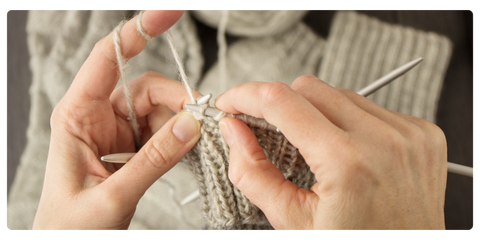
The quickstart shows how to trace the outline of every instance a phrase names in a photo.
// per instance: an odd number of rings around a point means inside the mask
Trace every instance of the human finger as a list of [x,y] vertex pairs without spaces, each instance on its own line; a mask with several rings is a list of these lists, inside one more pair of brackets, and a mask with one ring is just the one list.
[[[428,155],[434,157],[433,159],[443,160],[447,159],[442,156],[446,154],[446,138],[444,132],[435,124],[426,120],[382,108],[366,98],[348,90],[339,88],[338,90],[344,94],[349,98],[357,105],[365,111],[369,113],[392,127],[420,151],[428,151]],[[444,161],[439,164],[429,164],[428,169],[422,169],[421,172],[430,171],[436,171],[439,176],[446,174],[447,162]]]
[[121,168],[108,178],[103,186],[105,191],[121,204],[135,205],[148,188],[159,178],[163,175],[182,159],[185,154],[193,147],[200,137],[200,123],[188,112],[183,112],[176,115],[163,126],[160,130],[156,132],[146,144]]
[[[116,33],[112,32],[107,36],[98,41],[87,59],[77,74],[67,94],[75,99],[90,100],[108,99],[114,89],[119,78],[119,74],[113,35]],[[145,11],[141,20],[141,24],[146,34],[152,38],[162,33],[172,26],[182,15],[184,11]],[[120,46],[123,58],[127,60],[141,52],[146,44],[146,39],[137,31],[137,21],[138,15],[123,25],[120,31]]]
[[[133,97],[132,100],[137,117],[143,117],[149,114],[159,106],[162,105],[167,107],[175,112],[181,111],[186,103],[190,103],[190,98],[183,85],[178,81],[170,79],[159,73],[155,72],[147,72],[138,78],[129,82]],[[123,91],[123,85],[113,92],[110,98],[113,108],[116,114],[125,119],[129,118],[128,108]],[[202,95],[193,89],[192,91],[195,98],[199,97]]]
[[264,118],[270,123],[279,128],[280,130],[293,145],[299,148],[305,159],[309,159],[309,154],[313,154],[317,156],[319,152],[327,154],[336,152],[335,147],[339,141],[345,141],[345,132],[336,126],[331,122],[307,100],[300,95],[285,84],[276,82],[272,83],[252,82],[251,83],[243,84],[229,90],[220,96],[215,102],[215,106],[227,112],[236,114],[243,113],[260,118]]
[[271,223],[276,229],[295,228],[311,228],[312,221],[312,213],[313,205],[317,197],[314,193],[299,187],[287,180],[276,166],[267,159],[255,136],[247,126],[239,120],[234,118],[225,118],[220,121],[220,128],[225,139],[230,148],[229,167],[229,180],[251,201],[263,211]]
[[345,96],[350,99],[353,103],[369,114],[377,118],[386,123],[397,130],[399,133],[408,138],[413,134],[418,133],[423,130],[418,127],[421,127],[417,124],[421,119],[415,120],[416,118],[385,109],[379,106],[365,97],[358,94],[342,88],[335,88]]
[[300,77],[299,77],[292,83],[291,88],[306,99],[328,119],[338,127],[346,131],[351,131],[360,127],[359,122],[368,121],[368,114],[356,105],[346,96],[318,78],[312,75],[305,75]]

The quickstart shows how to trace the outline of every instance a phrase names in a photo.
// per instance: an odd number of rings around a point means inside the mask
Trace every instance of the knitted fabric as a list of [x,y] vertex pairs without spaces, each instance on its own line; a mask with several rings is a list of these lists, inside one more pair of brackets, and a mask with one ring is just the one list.
[[[246,82],[257,81],[269,82],[278,81],[291,84],[296,77],[305,74],[313,74],[330,84],[356,91],[393,69],[420,56],[424,57],[424,61],[408,73],[369,98],[382,107],[434,121],[437,101],[452,48],[450,41],[441,35],[385,23],[355,12],[338,12],[332,22],[328,38],[323,39],[299,20],[290,23],[289,27],[273,35],[241,38],[229,46],[226,56],[226,65],[228,76],[227,89]],[[9,195],[7,222],[9,229],[26,229],[31,228],[41,192],[50,136],[49,120],[52,109],[64,95],[76,73],[97,41],[111,31],[117,23],[133,12],[121,11],[32,11],[29,15],[27,31],[32,73],[30,121],[27,136],[28,141]],[[149,188],[140,201],[129,229],[267,229],[271,228],[263,213],[228,181],[228,147],[221,136],[217,123],[210,118],[199,116],[202,123],[202,136],[198,143],[184,159]],[[218,65],[214,65],[202,76],[203,59],[195,27],[187,11],[182,18],[170,30],[191,82],[203,94],[211,93],[215,96],[225,91],[218,88],[219,76]],[[286,178],[307,190],[313,183],[313,176],[298,151],[279,133],[252,128],[267,156],[282,172]],[[160,36],[149,42],[143,51],[128,63],[127,77],[132,80],[147,71],[157,71],[173,79],[177,78],[176,67],[165,38]],[[179,202],[196,190],[200,191],[202,197],[184,205]]]
[[426,32],[407,27],[385,23],[373,18],[354,12],[341,12],[335,16],[326,46],[323,61],[316,75],[333,86],[339,86],[353,91],[357,91],[399,66],[419,57],[423,57],[424,61],[406,74],[368,97],[372,101],[383,108],[435,122],[436,107],[445,73],[449,63],[452,50],[452,43],[448,38],[432,32]]
[[[216,229],[273,229],[266,218],[262,211],[251,202],[248,199],[241,191],[228,180],[229,148],[222,135],[217,121],[210,117],[195,113],[194,116],[201,121],[201,137],[192,150],[181,160],[187,164],[195,175],[199,184],[199,190],[202,201],[202,207],[203,215],[208,222],[209,228]],[[308,189],[316,182],[313,174],[309,169],[299,151],[280,133],[259,128],[249,125],[257,138],[267,157],[284,175],[286,179],[291,181],[300,187]]]

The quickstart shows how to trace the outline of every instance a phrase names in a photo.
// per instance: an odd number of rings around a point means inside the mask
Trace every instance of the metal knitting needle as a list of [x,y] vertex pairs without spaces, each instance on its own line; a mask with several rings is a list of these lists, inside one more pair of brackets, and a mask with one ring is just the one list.
[[458,164],[450,162],[447,162],[447,166],[448,172],[455,173],[461,175],[467,176],[469,177],[473,177],[473,168],[471,167]]
[[408,63],[392,71],[386,75],[382,77],[366,87],[357,92],[357,94],[367,97],[368,96],[382,87],[401,76],[420,63],[424,59],[421,57]]
[[[358,92],[358,94],[366,97],[367,96],[401,76],[407,72],[414,67],[424,59],[422,58],[418,58],[394,70],[376,81]],[[130,159],[135,153],[122,153],[120,154],[114,154],[103,156],[100,160],[107,162],[120,163],[124,163]],[[208,107],[205,110],[204,114],[213,118],[219,120],[223,117],[235,117],[235,115],[228,113],[222,111],[216,108]],[[197,104],[186,104],[186,108],[195,111],[200,112],[201,108],[198,104],[203,104],[208,102],[211,97],[211,93],[196,99]],[[267,130],[280,132],[278,128],[273,125],[269,124],[266,128]],[[258,119],[259,123],[264,120]]]
[[[368,96],[387,84],[401,76],[420,63],[424,58],[418,58],[396,69],[364,88],[357,92],[357,94],[367,97]],[[447,164],[448,172],[450,172],[470,177],[473,177],[473,168],[449,162]],[[106,162],[123,163],[127,162],[135,153],[121,153],[119,154],[113,154],[107,155],[102,157],[101,160]],[[220,119],[225,116],[230,117],[234,116],[233,114],[227,113],[220,110],[216,108],[208,107],[205,110],[204,114],[211,117],[215,119]],[[196,99],[198,104],[203,104],[209,101],[211,94],[209,94]],[[186,107],[187,108],[194,111],[200,111],[198,105],[194,104],[187,104]],[[267,129],[273,131],[280,131],[273,125],[269,124]]]
[[[420,63],[424,59],[421,57],[414,60],[392,71],[386,75],[382,77],[366,87],[357,92],[360,95],[366,97],[401,76]],[[208,116],[212,117],[217,121],[223,117],[236,117],[234,114],[226,113],[216,108],[210,107],[206,107],[204,114]],[[200,106],[193,104],[186,104],[185,108],[195,111],[200,112],[202,108]],[[266,128],[268,130],[280,132],[280,130],[273,125],[269,124]]]
[[112,154],[104,156],[101,157],[101,161],[113,163],[125,163],[135,155],[137,153],[115,153],[117,154]]

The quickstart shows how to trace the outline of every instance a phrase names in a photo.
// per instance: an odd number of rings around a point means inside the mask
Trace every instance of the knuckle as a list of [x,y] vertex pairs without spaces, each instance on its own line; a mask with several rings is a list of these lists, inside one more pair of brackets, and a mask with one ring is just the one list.
[[445,135],[442,129],[436,125],[432,123],[430,125],[430,129],[427,134],[426,138],[428,142],[425,144],[428,144],[427,148],[431,151],[437,153],[441,154],[446,155],[447,147],[447,140]]
[[410,144],[410,150],[412,155],[415,156],[415,163],[418,169],[422,169],[423,172],[435,171],[435,169],[442,169],[442,167],[446,167],[447,157],[447,144],[445,135],[441,128],[434,124],[424,119],[413,117],[409,117],[410,127],[407,133],[408,139],[407,139]]
[[312,75],[303,75],[294,80],[294,81],[291,86],[291,88],[298,92],[302,92],[310,89],[313,83],[317,82],[320,80],[318,78]]
[[334,91],[335,89],[336,91],[341,93],[342,94],[346,96],[349,96],[352,92],[349,90],[342,87],[334,87]]
[[145,154],[147,159],[151,164],[157,168],[165,168],[165,166],[170,166],[172,161],[171,162],[171,157],[167,154],[165,154],[169,152],[164,148],[164,145],[160,140],[156,139],[152,139],[152,141],[148,142],[145,147]]
[[290,95],[289,92],[292,91],[290,87],[284,83],[278,82],[271,82],[273,83],[269,83],[263,87],[262,92],[262,100],[263,104],[268,106],[270,105],[274,105],[281,104],[286,101],[287,101]]
[[414,138],[417,142],[427,144],[432,143],[433,147],[441,147],[446,146],[446,138],[444,133],[442,129],[435,124],[424,119],[413,117],[411,119],[415,126],[411,128],[410,134],[412,134]]
[[162,74],[154,71],[148,71],[144,73],[143,73],[140,78],[144,79],[153,78],[164,78],[166,77]]
[[79,128],[78,120],[76,122],[74,116],[72,116],[72,112],[68,111],[66,111],[64,106],[63,108],[63,102],[60,102],[53,110],[51,115],[50,118],[50,126],[52,130],[55,129],[63,129],[71,133],[76,132],[70,130],[75,129]]
[[50,125],[52,129],[54,126],[58,126],[59,120],[59,115],[60,117],[59,110],[60,112],[59,107],[59,105],[57,105],[53,110],[51,115],[50,118]]
[[109,50],[109,44],[108,44],[110,39],[108,37],[105,37],[96,42],[92,51],[92,52],[95,51],[99,52],[105,56],[109,61],[115,64],[117,64],[117,60],[115,56],[113,55],[112,51]]
[[443,148],[446,148],[447,144],[447,142],[446,137],[444,132],[441,128],[434,124],[432,124],[432,138],[433,138],[436,145]]
[[102,50],[103,53],[103,50],[105,42],[105,38],[101,38],[103,39],[98,40],[95,44],[93,49]]
[[348,91],[348,90],[342,87],[337,87],[339,86],[333,88],[338,91],[343,93],[344,92]]
[[408,154],[412,142],[408,140],[398,131],[395,129],[391,128],[388,130],[382,131],[384,135],[383,139],[386,147],[389,154],[392,154],[392,156],[398,156],[400,157],[406,155],[404,154]]
[[235,169],[230,165],[228,172],[228,177],[231,183],[234,185],[238,188],[240,188],[239,186],[242,181],[244,174],[242,174],[238,171]]
[[421,126],[414,123],[410,123],[408,124],[407,125],[407,129],[405,134],[411,142],[418,143],[416,144],[423,143],[424,143],[426,139],[426,134],[425,129],[421,127]]

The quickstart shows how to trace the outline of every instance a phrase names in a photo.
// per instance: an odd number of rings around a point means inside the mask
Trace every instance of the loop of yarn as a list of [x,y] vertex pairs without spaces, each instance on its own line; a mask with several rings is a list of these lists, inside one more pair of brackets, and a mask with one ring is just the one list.
[[144,11],[141,11],[137,16],[137,22],[136,20],[137,26],[137,30],[144,38],[147,42],[153,39],[152,38],[152,37],[147,34],[144,29],[142,25],[142,23],[143,15]]
[[[225,141],[218,126],[218,122],[225,114],[220,115],[213,118],[205,116],[205,110],[209,106],[207,102],[198,105],[202,108],[199,112],[191,111],[195,117],[201,124],[201,138],[183,160],[196,176],[199,184],[199,194],[202,199],[202,209],[203,215],[208,222],[208,228],[221,229],[273,229],[262,211],[246,198],[244,194],[228,180],[229,146]],[[286,138],[280,133],[267,130],[268,123],[264,119],[260,119],[244,114],[239,114],[234,117],[241,119],[251,128],[265,152],[268,159],[283,173],[286,178],[301,187],[308,189],[314,184],[315,180],[308,167],[296,148],[290,144]],[[124,87],[124,92],[129,108],[130,121],[134,130],[136,143],[139,138],[138,126],[129,88],[124,72],[125,62],[121,54],[119,33],[121,28],[126,21],[122,21],[115,30],[114,39],[120,73]],[[181,80],[190,98],[190,103],[197,104],[186,75],[183,64],[179,57],[168,29],[166,35],[180,74]],[[147,41],[151,38],[146,34],[141,25],[142,11],[137,17],[137,29]],[[224,49],[218,57],[225,57],[226,47],[224,32],[219,30],[219,45],[223,38]],[[223,13],[222,30],[226,25],[229,13],[225,11]]]
[[196,119],[199,120],[201,120],[207,117],[205,114],[205,111],[209,105],[210,104],[207,103],[203,104],[196,104],[201,107],[201,110],[199,112],[195,111],[191,111]]
[[[115,29],[113,38],[115,47],[117,61],[119,69],[120,76],[124,89],[124,93],[127,103],[129,115],[129,119],[131,126],[133,130],[136,149],[138,149],[141,147],[140,138],[140,132],[133,103],[129,84],[125,73],[126,61],[123,57],[121,48],[120,39],[120,32],[123,25],[128,21],[122,20]],[[167,30],[166,32],[167,38],[175,60],[179,69],[182,82],[184,85],[190,98],[191,103],[196,103],[193,93],[184,70],[184,66],[179,57],[173,42],[170,32]],[[148,43],[152,38],[145,31],[142,25],[142,20],[144,11],[141,11],[137,16],[136,26],[138,31]],[[194,114],[197,119],[202,118],[198,114]]]
[[266,129],[268,128],[269,124],[265,119],[259,118],[254,117],[246,114],[235,114],[234,117],[241,120],[249,126],[254,127],[265,130]]

